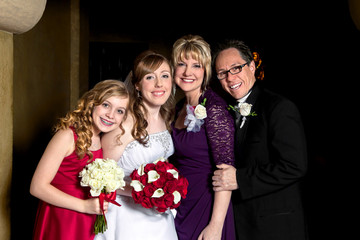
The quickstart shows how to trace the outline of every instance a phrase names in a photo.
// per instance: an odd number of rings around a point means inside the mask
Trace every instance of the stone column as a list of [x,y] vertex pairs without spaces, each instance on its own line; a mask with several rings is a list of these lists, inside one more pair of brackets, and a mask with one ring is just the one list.
[[0,30],[18,34],[23,33],[29,30],[35,26],[42,16],[46,4],[46,0],[0,0]]
[[1,0],[0,3],[0,87],[0,171],[0,239],[10,239],[11,232],[10,223],[10,194],[12,173],[13,153],[13,91],[14,47],[13,34],[18,34],[26,32],[35,26],[40,19],[45,9],[46,0]]

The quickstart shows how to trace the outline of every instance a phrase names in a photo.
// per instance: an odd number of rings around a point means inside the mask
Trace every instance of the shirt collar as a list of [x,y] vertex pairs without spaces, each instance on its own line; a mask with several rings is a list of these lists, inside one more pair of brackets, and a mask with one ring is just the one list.
[[237,100],[237,102],[242,103],[244,103],[251,93],[252,91],[253,90],[249,91],[249,93],[243,97]]

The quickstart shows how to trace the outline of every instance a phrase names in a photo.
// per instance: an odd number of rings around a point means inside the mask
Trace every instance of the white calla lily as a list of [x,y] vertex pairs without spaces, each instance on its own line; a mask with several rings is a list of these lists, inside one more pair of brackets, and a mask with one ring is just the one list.
[[130,184],[130,186],[132,186],[136,192],[142,191],[144,187],[144,186],[140,181],[136,180],[132,180]]
[[151,169],[148,173],[148,183],[151,183],[155,181],[160,178],[160,175],[156,172],[158,171],[152,170]]
[[177,204],[181,199],[181,195],[178,191],[174,191],[173,193],[174,199],[174,203]]
[[138,169],[137,171],[139,175],[139,176],[143,176],[145,174],[144,170],[144,166],[142,163],[141,165]]
[[164,194],[164,193],[163,189],[159,188],[152,194],[154,195],[150,196],[154,198],[159,198],[163,196]]
[[172,174],[174,178],[178,179],[179,173],[174,169],[170,169],[166,171]]

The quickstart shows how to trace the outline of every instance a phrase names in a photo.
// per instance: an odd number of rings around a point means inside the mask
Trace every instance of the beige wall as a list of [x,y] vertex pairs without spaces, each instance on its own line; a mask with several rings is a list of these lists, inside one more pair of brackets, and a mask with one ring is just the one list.
[[12,164],[12,134],[13,130],[12,126],[13,116],[13,80],[12,82],[13,74],[13,34],[0,31],[0,105],[0,111],[1,115],[0,120],[0,194],[0,239],[10,239],[10,195]]
[[[16,148],[22,149],[26,150],[40,129],[46,128],[53,125],[57,118],[63,116],[76,102],[79,96],[84,90],[79,91],[79,87],[87,89],[87,59],[80,63],[80,32],[79,1],[50,0],[47,4],[45,11],[41,20],[32,30],[26,33],[14,36],[14,106],[15,110],[14,115],[14,144]],[[80,80],[80,76],[85,76]]]
[[[27,222],[26,226],[22,226],[23,234],[15,230],[11,232],[13,239],[18,239],[24,234],[30,240],[34,223],[38,200],[29,194],[29,185],[36,166],[46,146],[52,135],[51,130],[56,120],[72,108],[81,93],[87,90],[87,77],[88,53],[83,54],[84,47],[80,47],[83,36],[80,32],[85,33],[85,48],[88,52],[87,46],[86,29],[80,29],[80,17],[79,0],[48,0],[43,16],[36,26],[28,32],[13,36],[14,52],[14,68],[13,81],[14,91],[13,96],[14,114],[13,147],[14,151],[13,162],[13,173],[12,188],[17,190],[12,193],[11,204],[11,223]],[[80,60],[82,53],[86,59]]]
[[14,146],[18,149],[22,149],[27,150],[40,129],[52,125],[55,118],[65,113],[69,109],[70,83],[70,5],[56,3],[60,1],[49,1],[41,20],[33,29],[26,33],[14,36],[14,127]]

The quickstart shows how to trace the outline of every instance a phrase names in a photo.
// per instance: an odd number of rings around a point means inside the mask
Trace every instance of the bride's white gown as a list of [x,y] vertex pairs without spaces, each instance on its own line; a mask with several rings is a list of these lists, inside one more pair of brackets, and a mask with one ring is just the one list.
[[[174,223],[174,218],[172,214],[169,210],[163,214],[159,214],[156,210],[143,208],[140,204],[135,204],[131,197],[117,195],[116,201],[122,205],[119,207],[110,203],[106,216],[108,227],[104,234],[97,234],[94,240],[99,240],[103,239],[110,240],[125,240],[129,239],[136,240],[176,240],[177,236]],[[161,132],[149,135],[149,140],[146,148],[135,140],[127,145],[123,154],[117,164],[124,169],[125,175],[125,179],[128,183],[131,181],[129,176],[134,169],[138,168],[142,164],[150,163],[161,157],[167,158],[173,154],[174,148],[171,136],[167,131]]]

